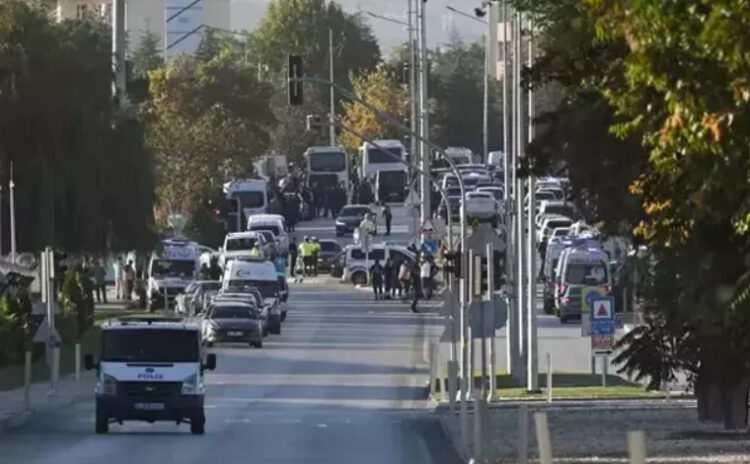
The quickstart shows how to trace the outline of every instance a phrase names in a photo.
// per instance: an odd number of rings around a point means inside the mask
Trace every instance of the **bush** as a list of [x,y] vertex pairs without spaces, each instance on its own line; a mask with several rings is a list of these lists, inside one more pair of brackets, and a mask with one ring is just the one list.
[[23,354],[25,350],[29,348],[31,339],[31,305],[27,294],[25,292],[15,296],[6,293],[0,300],[0,365],[4,365],[18,362],[23,359]]

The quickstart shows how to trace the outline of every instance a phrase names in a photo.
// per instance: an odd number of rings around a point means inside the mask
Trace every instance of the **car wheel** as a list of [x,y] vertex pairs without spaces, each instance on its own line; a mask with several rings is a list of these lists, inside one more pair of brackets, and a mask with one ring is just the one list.
[[96,414],[95,425],[95,430],[97,434],[107,434],[109,427],[109,420],[107,416],[103,414],[100,414],[97,410]]
[[336,231],[335,235],[337,236],[335,237],[340,237],[344,235],[344,234],[338,231]]
[[357,285],[366,285],[367,281],[367,276],[365,273],[360,271],[361,272],[355,272],[352,276],[351,278],[352,284]]
[[281,333],[281,324],[279,324],[275,326],[271,332],[272,334],[276,335],[280,335]]
[[283,311],[281,315],[281,321],[285,321],[287,316],[287,311]]
[[261,349],[263,346],[263,342],[261,341],[259,342],[254,342],[250,344],[252,346],[258,349]]
[[203,435],[205,432],[205,420],[203,419],[196,419],[192,420],[190,425],[191,431],[192,434],[197,435]]
[[206,343],[206,345],[208,348],[212,348],[214,346],[214,342],[210,342],[210,341]]
[[563,315],[560,315],[560,320],[561,324],[567,324],[568,320],[567,316]]

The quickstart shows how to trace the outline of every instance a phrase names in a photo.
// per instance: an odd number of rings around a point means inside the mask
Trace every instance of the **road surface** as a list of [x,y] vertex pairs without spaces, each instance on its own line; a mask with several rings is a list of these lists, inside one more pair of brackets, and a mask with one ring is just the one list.
[[0,463],[38,464],[201,463],[348,463],[455,463],[459,462],[425,400],[428,371],[424,356],[424,341],[438,332],[439,320],[434,314],[411,314],[404,303],[373,301],[369,293],[353,289],[324,289],[295,286],[290,297],[290,313],[280,336],[269,336],[262,349],[223,346],[213,349],[218,358],[218,369],[207,377],[207,423],[205,436],[192,436],[187,425],[127,422],[123,425],[112,424],[109,435],[94,435],[94,398],[45,417],[38,417],[25,427],[0,436]]

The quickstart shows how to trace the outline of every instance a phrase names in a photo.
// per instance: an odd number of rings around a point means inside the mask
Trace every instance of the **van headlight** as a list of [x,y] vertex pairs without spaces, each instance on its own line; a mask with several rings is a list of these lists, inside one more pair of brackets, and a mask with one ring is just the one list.
[[97,392],[102,395],[117,395],[117,381],[115,377],[102,373],[99,379],[97,387]]
[[345,223],[343,221],[337,220],[336,220],[335,224],[338,226],[345,226]]
[[189,376],[183,379],[182,386],[182,395],[193,395],[202,393],[203,389],[203,383],[199,381],[199,377],[197,373]]

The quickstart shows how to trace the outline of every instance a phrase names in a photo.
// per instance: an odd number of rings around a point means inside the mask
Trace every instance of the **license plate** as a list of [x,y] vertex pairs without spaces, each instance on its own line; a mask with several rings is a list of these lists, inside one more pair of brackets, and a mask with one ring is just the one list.
[[156,411],[164,410],[164,404],[162,403],[135,403],[134,408],[139,410]]
[[243,335],[243,332],[239,331],[231,331],[227,332],[228,336],[233,336],[238,337]]

